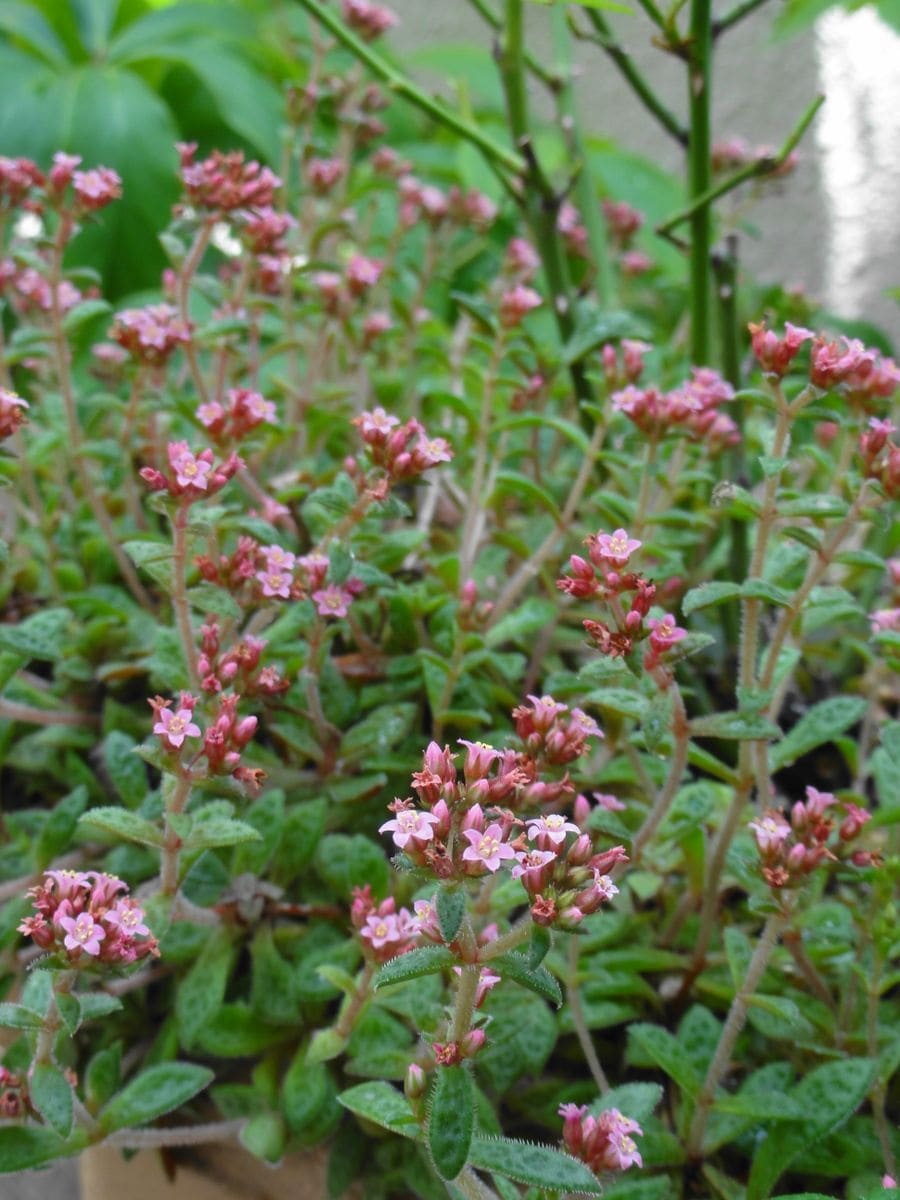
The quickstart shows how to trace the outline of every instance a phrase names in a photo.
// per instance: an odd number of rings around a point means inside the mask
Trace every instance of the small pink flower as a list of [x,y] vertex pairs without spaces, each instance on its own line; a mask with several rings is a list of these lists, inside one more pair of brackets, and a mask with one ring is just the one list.
[[619,568],[623,567],[628,561],[632,554],[642,546],[642,542],[637,539],[630,538],[624,529],[619,528],[612,534],[598,533],[591,543],[592,558],[598,558]]
[[595,792],[592,794],[599,807],[607,811],[615,812],[625,810],[627,806],[614,795]]
[[503,830],[499,824],[493,823],[482,832],[475,829],[462,830],[462,836],[468,840],[469,845],[464,851],[462,857],[464,861],[476,863],[493,873],[500,869],[501,861],[515,858],[515,852],[511,846],[503,841]]
[[290,571],[294,569],[296,560],[295,555],[276,544],[260,547],[260,552],[265,556],[267,569],[271,571]]
[[505,328],[512,328],[519,325],[524,317],[531,311],[542,304],[541,296],[533,289],[521,284],[519,284],[502,294],[500,301],[500,323]]
[[144,922],[144,911],[133,899],[127,897],[120,900],[116,906],[105,914],[105,920],[110,924],[119,928],[124,935],[131,936],[147,936],[151,932]]
[[350,605],[353,599],[353,595],[345,589],[331,583],[326,587],[317,591],[312,594],[312,599],[320,616],[339,618],[346,616]]
[[225,411],[221,404],[216,401],[209,401],[198,406],[196,413],[198,419],[206,428],[210,428],[225,420]]
[[290,575],[278,570],[272,570],[267,567],[267,569],[256,572],[256,578],[261,582],[263,595],[268,598],[278,597],[285,599],[289,599],[292,580]]
[[869,618],[873,634],[888,632],[900,632],[900,608],[879,609],[869,614]]
[[353,424],[357,425],[364,440],[368,442],[383,442],[400,423],[399,418],[386,412],[380,405],[370,412],[364,412],[353,420]]
[[383,914],[373,913],[367,918],[365,927],[361,929],[360,936],[371,942],[374,949],[380,949],[389,944],[402,940],[402,935],[398,927],[397,915],[391,913]]
[[467,750],[463,768],[466,781],[468,783],[482,779],[488,774],[492,765],[500,756],[500,752],[486,743],[459,739],[459,744],[465,746]]
[[60,900],[73,898],[82,892],[90,891],[91,881],[87,873],[68,870],[47,870],[45,874],[45,879],[51,880],[55,886],[56,894]]
[[212,464],[194,455],[189,449],[185,448],[171,458],[171,464],[175,472],[177,484],[184,489],[189,487],[205,491],[208,487],[208,477],[212,469]]
[[579,708],[573,708],[570,717],[571,722],[582,736],[587,737],[595,737],[604,738],[604,734],[598,725],[595,719]]
[[759,849],[764,853],[776,852],[780,850],[791,832],[791,827],[778,812],[769,811],[762,818],[749,823],[749,828],[753,830]]
[[200,737],[201,730],[193,721],[192,709],[182,708],[174,712],[170,709],[161,707],[158,711],[158,721],[153,727],[153,733],[161,737],[170,748],[179,749],[183,744],[186,737]]
[[599,872],[595,868],[593,874],[594,876],[592,889],[595,895],[600,901],[605,902],[610,901],[615,895],[619,894],[619,890],[614,884],[610,876]]
[[512,868],[510,873],[512,878],[517,879],[523,876],[538,876],[544,867],[556,860],[558,856],[555,851],[535,849],[527,851],[516,852],[515,857],[518,864]]
[[687,631],[677,626],[674,617],[670,614],[665,614],[661,619],[649,618],[647,624],[651,631],[650,643],[655,651],[660,652],[670,647],[687,636]]
[[83,951],[91,956],[98,956],[100,952],[100,941],[106,937],[106,933],[100,925],[95,922],[90,914],[84,911],[76,917],[62,916],[58,918],[60,926],[65,930],[64,946],[68,951]]
[[433,826],[439,823],[439,819],[431,813],[412,809],[400,809],[394,818],[382,824],[379,828],[379,832],[392,832],[394,843],[401,849],[405,848],[410,840],[429,841],[433,836]]
[[567,820],[563,814],[551,814],[545,817],[529,819],[527,826],[527,833],[530,840],[547,840],[555,846],[561,846],[565,840],[567,833],[571,832],[577,834],[581,832],[577,825]]

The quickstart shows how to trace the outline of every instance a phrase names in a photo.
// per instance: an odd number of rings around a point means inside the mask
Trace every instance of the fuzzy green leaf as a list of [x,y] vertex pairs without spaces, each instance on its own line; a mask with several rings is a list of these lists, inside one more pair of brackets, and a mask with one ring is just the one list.
[[554,976],[543,965],[531,969],[528,958],[516,952],[512,952],[492,960],[491,965],[505,978],[509,978],[553,1003],[557,1009],[562,1007],[563,999],[561,988]]
[[726,602],[735,598],[741,594],[741,585],[726,581],[710,581],[701,584],[689,590],[682,601],[682,614],[687,617],[697,610]]
[[447,943],[452,942],[458,932],[466,911],[466,896],[461,890],[453,890],[446,888],[442,888],[437,892],[436,907],[442,936]]
[[781,731],[776,724],[752,712],[724,712],[696,718],[690,722],[691,737],[716,738],[730,740],[768,740],[780,737]]
[[391,960],[382,966],[375,975],[374,984],[375,989],[437,972],[453,964],[454,956],[447,948],[439,946],[426,946],[414,950]]
[[40,1063],[35,1066],[30,1078],[30,1094],[32,1103],[47,1123],[62,1137],[67,1137],[72,1127],[73,1117],[73,1101],[71,1085],[58,1067],[49,1063]]
[[469,1164],[476,1169],[494,1172],[524,1184],[557,1192],[570,1192],[579,1195],[601,1195],[603,1191],[601,1183],[585,1164],[553,1148],[508,1138],[477,1137],[473,1139],[469,1154]]
[[341,1092],[337,1098],[340,1104],[356,1115],[393,1132],[408,1138],[418,1138],[419,1129],[408,1102],[398,1089],[383,1081],[368,1081]]
[[775,771],[789,765],[805,754],[822,744],[833,740],[862,718],[868,702],[861,697],[837,696],[822,701],[808,710],[770,753],[771,770]]
[[149,821],[125,809],[110,806],[91,809],[80,818],[79,824],[114,835],[125,840],[148,846],[157,847],[162,844],[163,836],[162,831]]
[[213,1071],[196,1064],[181,1062],[168,1062],[149,1067],[137,1076],[105,1106],[99,1118],[100,1127],[107,1134],[119,1129],[143,1125],[181,1106],[209,1085],[215,1077]]
[[700,1089],[700,1079],[688,1053],[669,1031],[659,1026],[648,1024],[636,1024],[629,1027],[629,1059],[639,1065],[648,1062],[658,1067],[691,1096],[695,1096]]
[[441,1177],[446,1180],[454,1180],[466,1164],[474,1130],[475,1104],[474,1085],[470,1073],[462,1066],[438,1068],[431,1102],[428,1129],[428,1144],[435,1167]]

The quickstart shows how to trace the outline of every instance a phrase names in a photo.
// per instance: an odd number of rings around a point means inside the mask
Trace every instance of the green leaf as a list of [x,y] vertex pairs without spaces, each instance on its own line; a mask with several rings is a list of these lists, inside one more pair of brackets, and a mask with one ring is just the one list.
[[122,1009],[123,1007],[122,1001],[115,996],[104,992],[87,992],[78,994],[78,999],[80,1007],[80,1019],[82,1023],[109,1015]]
[[214,813],[204,818],[199,813],[192,825],[190,832],[184,840],[184,848],[191,850],[238,845],[244,843],[261,841],[260,833],[251,825],[246,822],[233,819],[219,814]]
[[820,702],[807,711],[785,736],[781,742],[770,750],[770,767],[774,772],[789,765],[805,754],[826,742],[832,741],[861,719],[867,708],[867,700],[860,697],[838,696]]
[[507,1138],[498,1138],[475,1136],[469,1154],[469,1164],[476,1169],[497,1173],[521,1183],[556,1192],[573,1192],[577,1194],[602,1195],[603,1188],[600,1182],[584,1163],[550,1147]]
[[78,303],[66,313],[63,322],[63,328],[67,335],[71,337],[84,325],[98,317],[112,312],[112,307],[109,302],[101,299],[92,299]]
[[691,1096],[696,1096],[700,1087],[700,1078],[687,1052],[670,1032],[660,1026],[648,1024],[634,1024],[628,1028],[630,1060],[638,1065],[649,1062],[658,1067]]
[[185,1104],[214,1080],[214,1072],[205,1067],[185,1062],[168,1062],[149,1067],[138,1075],[104,1107],[99,1117],[100,1126],[107,1135],[115,1130],[143,1125]]
[[146,767],[140,758],[134,751],[137,744],[131,736],[119,730],[112,730],[105,738],[102,746],[103,762],[111,783],[127,808],[136,808],[141,804],[148,790]]
[[312,1038],[306,1053],[306,1060],[311,1064],[327,1062],[333,1059],[344,1052],[348,1040],[347,1036],[340,1033],[334,1028],[318,1029]]
[[51,1063],[39,1063],[34,1068],[31,1074],[29,1083],[31,1102],[48,1124],[63,1138],[67,1137],[72,1127],[73,1119],[73,1099],[71,1086],[61,1070]]
[[549,414],[537,413],[524,413],[507,418],[499,422],[492,429],[496,433],[508,430],[513,430],[529,428],[551,429],[571,441],[584,456],[590,451],[590,440],[580,426],[563,418]]
[[513,611],[507,614],[488,630],[485,640],[488,646],[495,647],[508,642],[530,643],[538,632],[546,627],[548,623],[556,618],[557,606],[545,599],[538,597],[529,597]]
[[70,1035],[75,1035],[81,1023],[81,1008],[78,996],[68,992],[61,992],[56,995],[56,1004],[65,1028]]
[[750,578],[745,581],[740,590],[742,597],[750,599],[756,599],[782,607],[789,607],[793,599],[791,593],[761,578]]
[[470,1073],[462,1066],[438,1067],[430,1105],[428,1129],[428,1143],[434,1165],[439,1175],[446,1180],[454,1180],[466,1164],[474,1130],[475,1118],[475,1102],[474,1085]]
[[747,1191],[747,1200],[766,1200],[779,1177],[802,1151],[812,1144],[824,1138],[846,1121],[865,1099],[875,1071],[875,1064],[869,1059],[848,1059],[826,1063],[816,1068],[791,1090],[790,1096],[800,1107],[805,1117],[804,1121],[778,1125],[759,1146],[754,1156]]
[[128,810],[110,806],[91,809],[80,818],[79,824],[143,845],[157,847],[162,846],[163,834],[159,828],[149,821]]
[[533,924],[529,946],[527,964],[530,971],[534,972],[542,963],[551,947],[552,937],[550,930],[543,926]]
[[43,609],[15,625],[0,624],[0,650],[11,652],[27,660],[45,660],[56,661],[63,657],[68,642],[73,620],[68,608]]
[[398,1089],[383,1081],[368,1081],[341,1092],[337,1098],[340,1104],[356,1115],[392,1132],[408,1138],[416,1138],[419,1133],[419,1128],[408,1102]]
[[781,736],[781,730],[777,725],[757,714],[750,712],[724,712],[696,718],[690,722],[691,737],[707,737],[731,740],[767,740]]
[[454,963],[455,959],[452,953],[447,948],[439,946],[424,946],[390,960],[379,968],[374,978],[374,990],[390,985],[440,971]]
[[48,23],[34,3],[21,3],[16,0],[4,0],[0,7],[0,29],[8,36],[24,43],[33,54],[51,66],[60,67],[66,65],[68,56],[54,29]]
[[617,1109],[624,1115],[642,1124],[649,1119],[663,1098],[664,1091],[661,1085],[656,1083],[639,1082],[620,1085],[612,1089],[591,1106],[591,1112],[595,1115],[613,1108]]
[[180,1040],[185,1047],[191,1047],[202,1030],[206,1028],[223,1003],[227,981],[232,967],[234,954],[229,934],[224,929],[216,929],[209,936],[195,962],[179,985],[175,1004]]
[[558,1009],[562,1007],[563,999],[561,988],[555,977],[542,965],[532,968],[527,957],[517,952],[511,952],[491,960],[491,964],[504,978],[508,978],[548,1000]]
[[257,931],[251,945],[251,957],[252,967],[250,1000],[251,1006],[260,1019],[271,1024],[289,1025],[300,1020],[300,1014],[296,996],[295,973],[290,963],[278,952],[271,927],[263,924]]
[[616,338],[645,338],[650,336],[649,331],[644,321],[630,312],[613,310],[605,312],[593,311],[580,312],[576,330],[564,348],[563,355],[566,364],[570,365],[578,362],[601,347],[605,343]]
[[41,1014],[23,1005],[3,1001],[0,1005],[0,1026],[10,1028],[23,1030],[28,1029],[40,1029],[43,1025],[43,1018]]
[[682,611],[685,618],[697,610],[726,602],[740,596],[741,588],[739,584],[725,581],[710,581],[701,584],[689,590],[684,597],[682,603]]
[[366,755],[384,754],[391,749],[410,731],[417,716],[416,706],[408,703],[381,705],[346,733],[341,742],[341,754],[343,758],[353,759]]
[[736,992],[741,986],[745,978],[753,952],[753,946],[747,935],[741,930],[735,926],[725,928],[724,935],[725,949],[733,985]]
[[277,1164],[283,1156],[287,1140],[287,1130],[280,1114],[268,1112],[256,1112],[240,1130],[239,1139],[241,1143],[251,1154],[269,1164]]
[[492,1019],[486,1027],[488,1040],[479,1052],[477,1065],[480,1078],[499,1094],[507,1092],[522,1075],[540,1076],[553,1050],[557,1037],[557,1021],[552,1012],[541,999],[527,991],[511,990],[497,987],[482,1007],[484,1014]]
[[333,1103],[335,1089],[329,1072],[322,1062],[310,1062],[303,1047],[296,1054],[283,1079],[281,1090],[281,1108],[291,1134],[297,1135],[313,1123],[326,1103]]
[[70,793],[58,802],[48,816],[35,843],[34,852],[36,864],[44,870],[55,858],[70,848],[79,819],[83,814],[88,802],[88,793],[86,785],[80,784]]
[[459,889],[440,888],[437,893],[436,904],[438,918],[442,935],[446,943],[453,941],[462,923],[466,909],[466,897],[464,892]]
[[0,1127],[0,1174],[8,1174],[27,1170],[44,1164],[68,1152],[64,1141],[51,1129],[40,1128],[16,1124]]

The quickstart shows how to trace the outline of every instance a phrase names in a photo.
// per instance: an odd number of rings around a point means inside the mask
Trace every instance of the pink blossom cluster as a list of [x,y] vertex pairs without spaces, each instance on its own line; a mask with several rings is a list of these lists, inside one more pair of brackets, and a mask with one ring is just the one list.
[[787,322],[782,338],[766,327],[765,322],[749,324],[752,351],[763,371],[781,378],[785,375],[788,369],[805,342],[813,340],[816,336],[812,331]]
[[875,350],[867,347],[858,339],[841,338],[837,341],[829,341],[822,335],[813,339],[810,356],[810,381],[816,386],[827,390],[840,387],[849,400],[867,409],[875,402],[892,397],[900,384],[900,370],[892,359],[883,357]]
[[656,440],[674,429],[681,429],[702,442],[714,453],[734,444],[739,440],[739,433],[732,419],[721,411],[721,406],[733,400],[734,390],[714,369],[694,367],[689,381],[668,393],[651,386],[640,388],[631,384],[611,395],[613,408],[622,413],[644,434]]
[[71,966],[83,966],[93,961],[115,966],[127,966],[148,956],[159,956],[158,944],[145,923],[143,909],[128,893],[127,884],[117,877],[95,871],[50,870],[45,873],[42,883],[29,891],[35,915],[26,917],[17,928],[32,939],[42,950],[59,955]]
[[351,314],[357,302],[368,295],[380,279],[384,268],[383,261],[355,253],[347,263],[343,274],[333,271],[317,271],[312,277],[312,282],[316,289],[318,299],[328,314],[345,318]]
[[499,304],[499,318],[501,326],[506,329],[516,328],[530,312],[542,304],[542,298],[534,289],[522,284],[518,284],[501,294]]
[[225,152],[215,151],[205,159],[195,163],[197,145],[193,143],[179,143],[176,147],[180,156],[181,176],[187,201],[194,208],[213,213],[226,213],[246,209],[270,209],[282,182],[271,170],[255,161],[246,162],[242,151]]
[[23,157],[13,158],[0,155],[0,211],[8,212],[23,206],[31,210],[40,210],[40,200],[33,196],[34,192],[43,187],[45,180],[44,174],[32,160]]
[[140,470],[140,476],[153,491],[164,491],[188,504],[213,495],[222,489],[243,465],[242,460],[233,452],[216,467],[213,450],[206,448],[195,454],[185,441],[168,442],[167,453],[171,473],[167,475],[152,467],[145,467]]
[[622,339],[618,349],[611,343],[604,344],[601,351],[601,359],[605,381],[608,389],[614,391],[638,383],[644,369],[644,357],[652,348],[648,343],[633,339]]
[[281,253],[285,248],[285,239],[289,233],[297,224],[296,219],[289,213],[277,210],[270,206],[257,206],[251,211],[238,213],[240,218],[239,231],[242,238],[253,254],[268,254]]
[[217,619],[213,617],[201,627],[201,651],[198,661],[198,669],[201,679],[201,689],[208,694],[216,694],[229,686],[242,695],[275,696],[287,690],[289,683],[274,666],[259,667],[262,653],[268,642],[250,635],[244,636],[225,653],[221,653],[220,632]]
[[206,760],[207,773],[215,775],[229,775],[253,792],[257,791],[265,777],[264,771],[242,765],[242,754],[256,732],[258,721],[256,716],[238,717],[237,712],[240,696],[236,693],[216,693],[218,711],[204,732],[194,720],[194,712],[199,699],[187,691],[181,691],[176,707],[172,700],[157,696],[147,700],[156,718],[152,729],[166,753],[183,762],[187,740],[195,741],[202,738],[201,747],[188,758],[186,765],[189,770],[202,759]]
[[[526,752],[500,751],[486,744],[460,740],[466,750],[461,779],[451,750],[432,742],[424,753],[422,770],[413,773],[412,786],[418,799],[395,800],[388,806],[392,817],[380,826],[407,858],[443,878],[475,877],[496,873],[508,865],[512,878],[520,880],[529,897],[535,922],[569,929],[618,893],[608,874],[616,864],[628,861],[622,846],[597,853],[591,837],[559,811],[521,819],[514,810],[529,804],[556,804],[574,791],[568,779],[544,782],[537,777],[539,766],[547,761],[545,745],[560,733],[557,762],[566,761],[574,745],[582,749],[585,737],[601,735],[594,724],[569,732],[570,719],[562,720],[566,708],[549,698],[531,697],[532,708],[523,707],[517,719],[531,741]],[[429,902],[416,902],[421,934],[430,940],[443,940]],[[585,819],[591,808],[585,800],[578,810]],[[579,725],[574,713],[570,724]]]
[[25,412],[29,407],[26,401],[13,392],[7,389],[0,388],[0,439],[8,438],[25,422]]
[[900,632],[900,558],[894,558],[887,561],[888,574],[892,589],[892,598],[894,607],[887,607],[875,610],[869,616],[873,634],[885,632]]
[[397,909],[395,900],[390,896],[376,905],[371,893],[371,886],[367,884],[362,888],[353,888],[351,910],[351,921],[358,931],[366,952],[377,963],[383,963],[415,948],[419,934],[419,919],[405,907]]
[[603,201],[603,212],[611,237],[615,244],[624,249],[628,247],[636,234],[643,226],[645,221],[643,214],[637,209],[623,201],[615,202],[607,199]]
[[[790,809],[790,821],[777,809],[770,809],[748,825],[755,837],[763,878],[774,890],[797,885],[811,872],[826,861],[836,861],[836,854],[828,845],[837,821],[828,811],[840,803],[845,815],[837,828],[837,842],[833,844],[835,849],[856,839],[872,815],[850,801],[840,802],[830,793],[807,786],[805,800],[795,802]],[[856,850],[849,857],[855,866],[867,866],[877,862],[877,856],[866,850]]]
[[239,442],[249,433],[262,424],[277,425],[277,413],[274,403],[264,398],[259,392],[244,388],[233,388],[228,390],[224,404],[214,399],[198,405],[196,416],[211,438],[219,445]]
[[[31,265],[20,269],[12,259],[6,259],[0,265],[0,288],[8,292],[12,304],[18,313],[33,317],[51,312],[54,304],[54,287],[41,271]],[[83,293],[68,280],[61,280],[56,286],[56,303],[60,312],[65,313],[85,298]]]
[[143,308],[123,310],[117,314],[113,325],[109,331],[109,336],[130,354],[135,361],[148,366],[158,366],[165,363],[178,346],[190,341],[191,331],[189,325],[181,319],[176,310],[168,304],[162,303]]
[[368,0],[342,0],[342,15],[347,24],[366,41],[374,40],[398,24],[398,17],[393,11],[385,6],[372,3]]
[[581,219],[577,209],[570,201],[564,201],[560,206],[557,218],[557,227],[569,252],[579,258],[589,258],[588,232]]
[[[666,652],[686,637],[686,630],[679,627],[671,613],[654,618],[649,615],[657,593],[656,585],[636,573],[621,571],[642,544],[621,528],[610,534],[603,532],[588,537],[589,559],[573,554],[569,562],[569,574],[557,580],[557,588],[576,598],[595,598],[609,604],[613,624],[586,618],[582,623],[595,645],[607,656],[615,658],[630,654],[638,642],[647,639],[644,667],[652,671],[664,665]],[[622,602],[628,595],[627,612]]]
[[539,696],[528,694],[528,703],[513,708],[512,715],[517,733],[533,758],[540,758],[552,765],[564,765],[587,753],[589,749],[588,739],[604,736],[594,719],[579,708],[570,709],[549,695]]
[[19,1074],[0,1064],[0,1118],[15,1119],[24,1116],[26,1112],[30,1110],[30,1098],[26,1078]]
[[73,194],[72,215],[77,219],[86,214],[101,209],[122,196],[121,179],[113,169],[101,166],[87,170],[77,170],[82,161],[80,156],[57,152],[53,158],[53,164],[46,178],[46,190],[48,201],[56,207],[62,206],[67,188],[71,185]]
[[534,278],[540,266],[540,258],[533,246],[525,238],[516,237],[509,240],[503,264],[504,273],[521,282],[528,283]]
[[558,1114],[564,1118],[563,1141],[569,1153],[583,1161],[597,1174],[607,1171],[623,1171],[632,1166],[643,1167],[642,1157],[632,1135],[642,1136],[643,1131],[638,1123],[614,1108],[603,1111],[596,1118],[589,1114],[587,1107],[573,1104],[562,1104]]
[[860,435],[859,448],[866,478],[878,480],[888,496],[893,499],[900,497],[900,446],[891,437],[897,432],[897,428],[891,420],[871,417],[866,430]]
[[440,463],[451,461],[453,456],[449,443],[443,438],[429,438],[425,429],[417,419],[413,418],[401,423],[400,419],[379,407],[359,415],[353,421],[367,447],[373,463],[384,470],[391,482],[412,479]]
[[713,143],[711,150],[711,165],[714,172],[732,171],[748,165],[772,162],[772,167],[765,172],[765,178],[780,178],[794,171],[799,161],[799,154],[794,150],[778,166],[774,165],[775,152],[771,147],[763,146],[751,147],[742,137],[735,136]]

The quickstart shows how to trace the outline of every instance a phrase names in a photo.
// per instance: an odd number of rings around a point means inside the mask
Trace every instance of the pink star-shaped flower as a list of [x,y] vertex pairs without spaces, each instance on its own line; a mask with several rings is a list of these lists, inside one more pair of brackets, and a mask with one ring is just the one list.
[[581,832],[578,826],[567,820],[563,814],[551,814],[545,817],[530,819],[527,826],[527,832],[529,839],[533,840],[539,837],[545,837],[555,846],[560,846],[565,840],[567,833],[571,832],[577,834]]
[[193,715],[191,709],[183,708],[174,712],[167,708],[160,708],[158,713],[159,719],[153,727],[153,733],[165,739],[170,746],[177,749],[183,745],[186,737],[200,737],[201,729],[193,721]]
[[500,824],[492,823],[483,832],[473,829],[462,830],[462,836],[469,840],[469,845],[463,852],[463,860],[480,864],[493,873],[499,869],[502,861],[515,858],[515,852],[511,846],[503,841],[503,832]]
[[100,952],[100,941],[104,939],[106,935],[102,927],[94,921],[91,915],[83,911],[77,918],[66,916],[59,917],[59,923],[66,933],[64,945],[67,950],[74,951],[84,950],[89,956],[97,956]]
[[411,839],[430,840],[433,836],[433,826],[439,823],[438,819],[433,813],[410,809],[397,811],[395,818],[383,823],[379,828],[379,832],[392,832],[394,843],[401,849],[405,848]]

